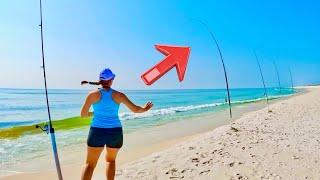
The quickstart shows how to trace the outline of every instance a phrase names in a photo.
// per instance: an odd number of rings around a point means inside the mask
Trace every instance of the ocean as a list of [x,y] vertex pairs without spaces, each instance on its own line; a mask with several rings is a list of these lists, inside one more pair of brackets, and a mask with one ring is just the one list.
[[[187,119],[209,113],[213,113],[227,109],[228,105],[226,101],[226,90],[222,89],[188,89],[184,90],[122,90],[134,103],[142,106],[148,101],[152,101],[154,105],[153,109],[145,113],[139,114],[132,113],[125,107],[121,104],[119,114],[125,133],[129,133],[143,128],[147,128],[177,121],[183,121]],[[0,132],[11,128],[28,126],[47,121],[48,119],[45,98],[45,93],[43,89],[16,89],[2,88],[0,91]],[[16,171],[15,167],[26,161],[30,161],[42,156],[51,155],[51,149],[50,140],[45,133],[31,134],[26,131],[17,137],[0,137],[0,166],[2,170],[11,171]],[[52,120],[62,120],[66,118],[75,117],[79,116],[81,107],[89,90],[50,89],[48,92]],[[58,147],[66,148],[86,141],[88,125],[86,126],[63,130],[56,129],[57,135]],[[231,89],[231,96],[232,106],[237,106],[245,104],[264,100],[264,89],[260,88],[246,88],[244,89]],[[267,90],[270,100],[292,95],[297,91],[287,88],[283,88],[280,90],[276,88],[268,88]],[[71,126],[74,124],[67,124],[69,121],[62,122]]]

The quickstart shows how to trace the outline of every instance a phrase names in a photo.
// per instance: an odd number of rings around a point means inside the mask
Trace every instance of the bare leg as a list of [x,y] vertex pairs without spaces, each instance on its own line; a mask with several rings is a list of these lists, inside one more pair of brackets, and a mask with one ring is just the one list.
[[87,155],[86,164],[83,171],[81,179],[84,180],[91,180],[92,175],[95,168],[100,155],[104,148],[105,147],[89,147],[88,145],[87,150]]
[[106,158],[106,174],[107,180],[114,180],[115,175],[116,163],[116,157],[119,150],[118,148],[108,148],[107,146],[106,151],[107,149]]

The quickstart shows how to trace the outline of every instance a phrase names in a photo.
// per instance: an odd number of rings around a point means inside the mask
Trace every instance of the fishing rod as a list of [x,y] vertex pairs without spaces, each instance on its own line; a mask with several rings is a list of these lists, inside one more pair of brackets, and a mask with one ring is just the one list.
[[40,125],[36,125],[36,128],[40,128],[40,129],[48,134],[50,133],[51,141],[56,168],[59,180],[61,180],[63,179],[61,169],[58,155],[57,146],[55,138],[55,132],[52,124],[50,112],[49,102],[48,98],[48,94],[46,78],[45,64],[44,51],[43,33],[43,29],[42,10],[42,1],[40,0],[40,19],[41,17],[40,26],[39,24],[41,31],[41,41],[42,59],[42,63],[44,82],[45,88],[46,100],[48,116],[49,119],[48,124],[47,124],[42,127]]
[[293,80],[290,66],[289,65],[289,70],[291,82],[291,87],[293,92],[294,90],[294,89],[293,86],[294,88],[293,81]]
[[226,68],[222,54],[220,47],[213,33],[210,29],[208,25],[204,22],[198,19],[193,19],[201,23],[206,29],[210,34],[212,39],[214,42],[219,52],[220,57],[222,64],[223,67],[225,80],[227,92],[228,100],[229,110],[230,118],[232,118],[232,110],[231,103],[230,92],[228,78]]
[[277,76],[278,81],[279,91],[281,94],[281,84],[278,70],[277,66],[275,62],[276,61],[273,61],[273,65],[274,65]]
[[268,96],[265,82],[264,77],[263,75],[261,66],[257,55],[256,52],[254,52],[256,59],[259,69],[261,77],[261,78],[263,84],[264,90],[264,95],[265,95],[268,108],[269,113],[270,112],[269,105],[269,100]]

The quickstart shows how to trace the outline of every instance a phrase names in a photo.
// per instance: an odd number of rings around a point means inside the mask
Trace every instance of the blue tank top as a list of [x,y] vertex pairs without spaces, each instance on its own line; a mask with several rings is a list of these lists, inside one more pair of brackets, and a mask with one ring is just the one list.
[[103,128],[107,128],[122,127],[118,114],[119,112],[119,104],[118,104],[113,100],[112,95],[113,89],[106,90],[102,88],[99,88],[100,95],[100,100],[92,105],[93,107],[93,117],[91,125],[92,127]]

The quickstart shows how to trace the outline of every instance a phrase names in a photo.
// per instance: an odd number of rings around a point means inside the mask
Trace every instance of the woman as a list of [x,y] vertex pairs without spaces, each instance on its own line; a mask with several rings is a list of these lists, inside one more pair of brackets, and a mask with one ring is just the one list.
[[[131,102],[126,95],[111,88],[115,75],[110,69],[105,69],[100,73],[99,82],[92,82],[82,81],[81,84],[87,83],[97,85],[101,85],[102,87],[89,93],[81,110],[81,117],[88,117],[93,116],[93,117],[87,141],[87,153],[86,164],[82,176],[82,180],[90,180],[100,155],[106,145],[106,176],[108,180],[114,179],[115,173],[115,163],[117,154],[123,143],[123,139],[122,126],[118,115],[119,105],[122,103],[126,105],[133,113],[142,113],[147,111],[152,108],[153,104],[149,102],[143,107],[138,106]],[[93,112],[89,112],[91,104],[93,107]]]

